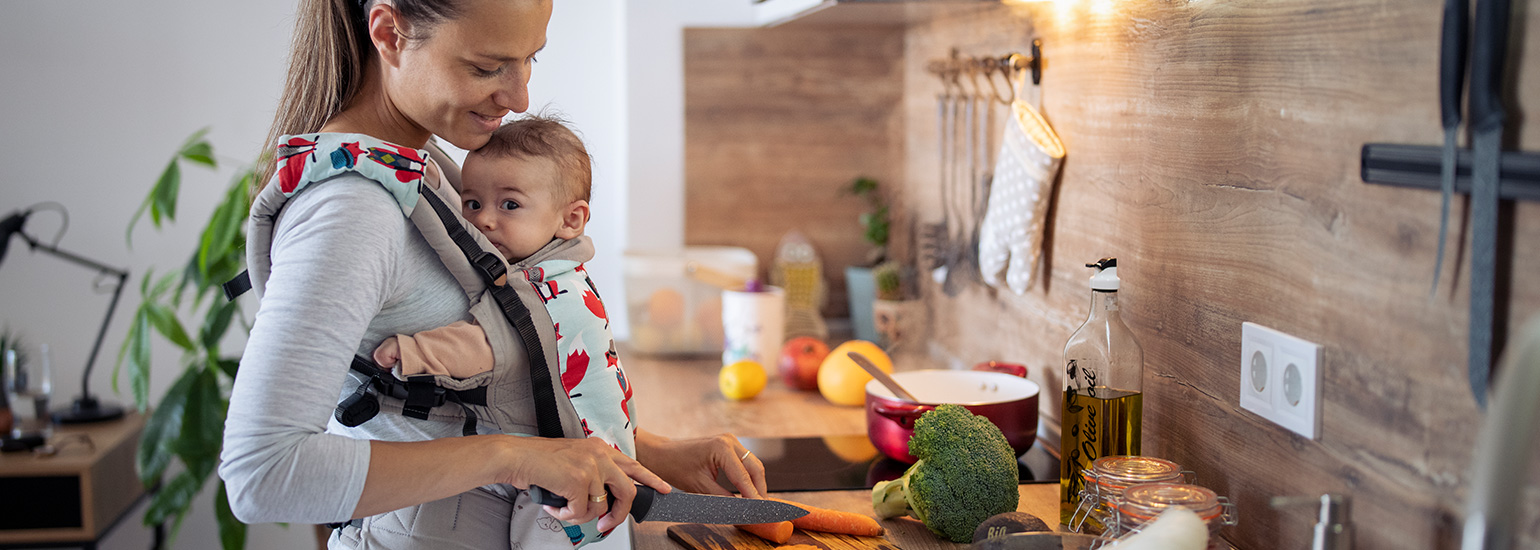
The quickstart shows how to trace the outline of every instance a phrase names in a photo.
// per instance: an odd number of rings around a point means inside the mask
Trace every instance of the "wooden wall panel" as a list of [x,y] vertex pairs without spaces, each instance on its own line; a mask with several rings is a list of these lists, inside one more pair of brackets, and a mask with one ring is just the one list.
[[[1062,345],[1087,312],[1086,261],[1119,256],[1125,316],[1145,348],[1145,453],[1175,460],[1197,471],[1200,482],[1237,501],[1242,523],[1224,534],[1241,548],[1306,548],[1313,515],[1307,511],[1272,511],[1267,502],[1274,495],[1351,494],[1359,547],[1393,549],[1455,548],[1477,426],[1482,420],[1465,381],[1466,276],[1451,253],[1438,297],[1428,298],[1437,234],[1438,193],[1365,185],[1357,176],[1359,147],[1365,142],[1440,143],[1435,78],[1440,2],[1350,0],[1084,1],[1009,6],[910,27],[905,44],[906,180],[901,207],[924,223],[939,220],[934,96],[941,87],[923,68],[953,47],[968,55],[1026,51],[1032,37],[1045,41],[1043,108],[1069,150],[1054,201],[1043,280],[1023,297],[973,285],[950,297],[932,283],[923,287],[933,318],[933,362],[955,366],[992,358],[1025,362],[1046,387],[1058,388]],[[1314,441],[1305,439],[1238,407],[1240,328],[1243,321],[1262,323],[1325,346],[1322,434]],[[1515,325],[1540,311],[1540,240],[1540,204],[1513,207],[1507,318]],[[1540,37],[1531,31],[1524,42],[1519,102],[1540,106]],[[1525,519],[1529,548],[1540,533],[1540,493],[1532,475]],[[1514,137],[1529,150],[1540,149],[1540,127],[1530,122]],[[1044,411],[1057,418],[1059,399],[1049,398]],[[912,248],[915,228],[897,231]],[[1530,13],[1527,28],[1536,29],[1540,15]]]
[[842,193],[856,176],[872,176],[896,192],[903,170],[903,29],[899,27],[863,27],[830,32],[813,29],[689,29],[685,31],[686,243],[694,245],[735,245],[754,250],[766,275],[781,237],[793,228],[806,234],[821,254],[830,291],[824,312],[831,316],[846,317],[843,268],[865,263],[870,247],[862,238],[857,216],[870,208],[862,199]]

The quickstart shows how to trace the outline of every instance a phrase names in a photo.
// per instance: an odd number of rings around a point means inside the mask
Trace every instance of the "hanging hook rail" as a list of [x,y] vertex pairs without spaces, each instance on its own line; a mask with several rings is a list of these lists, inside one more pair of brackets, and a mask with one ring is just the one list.
[[[948,90],[961,86],[961,76],[966,75],[977,90],[982,91],[976,79],[981,74],[988,83],[994,98],[1002,103],[1008,104],[1015,99],[1015,87],[1011,83],[1017,74],[1024,71],[1029,72],[1034,85],[1040,84],[1042,70],[1041,39],[1033,39],[1030,55],[1011,53],[999,56],[985,56],[981,57],[961,56],[955,47],[947,58],[931,60],[926,66],[926,70],[940,78]],[[1006,83],[1009,95],[1002,94],[995,83],[994,75],[998,73]]]

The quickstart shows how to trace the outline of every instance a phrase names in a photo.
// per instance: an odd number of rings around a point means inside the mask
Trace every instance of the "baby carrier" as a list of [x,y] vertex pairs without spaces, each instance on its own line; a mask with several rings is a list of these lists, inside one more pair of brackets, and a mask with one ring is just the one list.
[[[272,265],[270,253],[275,222],[285,203],[302,189],[346,173],[356,173],[384,185],[462,287],[470,302],[469,312],[486,334],[495,359],[494,369],[464,379],[428,374],[402,377],[373,363],[369,357],[355,355],[350,370],[364,382],[338,405],[334,417],[345,426],[355,427],[383,412],[421,419],[450,417],[463,420],[463,435],[474,435],[482,414],[503,432],[552,438],[584,438],[589,431],[570,400],[558,367],[563,356],[558,344],[556,309],[548,309],[542,287],[543,271],[532,264],[554,246],[592,246],[586,238],[552,243],[535,256],[514,266],[513,273],[496,248],[460,214],[460,200],[453,186],[427,180],[428,152],[388,143],[365,135],[324,133],[282,137],[275,157],[279,167],[273,181],[254,198],[248,223],[247,273],[226,285],[226,294],[232,298],[252,288],[261,296]],[[512,547],[565,541],[575,546],[598,539],[592,522],[585,526],[559,526],[521,493],[514,496],[518,504],[510,534]],[[613,366],[613,346],[606,351]]]

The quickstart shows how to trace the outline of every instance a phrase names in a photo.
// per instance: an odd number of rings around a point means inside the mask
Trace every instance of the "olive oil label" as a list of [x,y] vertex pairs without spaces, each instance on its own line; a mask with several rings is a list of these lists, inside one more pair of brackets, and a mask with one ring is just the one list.
[[[1094,372],[1083,371],[1076,373],[1088,384],[1077,388],[1073,383],[1065,390],[1062,413],[1061,456],[1061,523],[1068,525],[1072,514],[1080,502],[1085,483],[1082,472],[1091,468],[1093,461],[1101,456],[1136,455],[1140,453],[1142,405],[1142,393],[1095,385],[1096,378]],[[1073,373],[1076,364],[1071,360],[1069,368]]]

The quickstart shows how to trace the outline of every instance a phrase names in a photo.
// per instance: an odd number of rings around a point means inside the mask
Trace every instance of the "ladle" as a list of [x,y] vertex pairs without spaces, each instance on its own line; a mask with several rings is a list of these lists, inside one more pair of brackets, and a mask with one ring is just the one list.
[[893,378],[873,364],[869,359],[859,352],[852,351],[847,353],[848,356],[883,385],[887,388],[898,398],[914,403],[919,403],[919,400],[897,383]]

